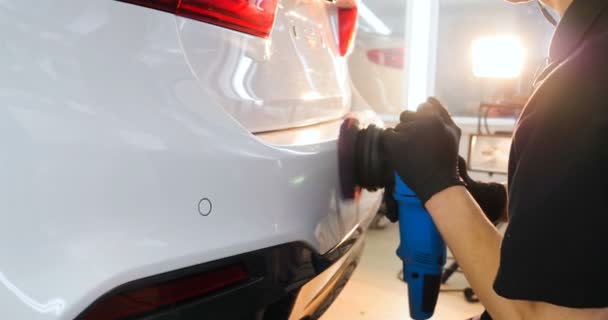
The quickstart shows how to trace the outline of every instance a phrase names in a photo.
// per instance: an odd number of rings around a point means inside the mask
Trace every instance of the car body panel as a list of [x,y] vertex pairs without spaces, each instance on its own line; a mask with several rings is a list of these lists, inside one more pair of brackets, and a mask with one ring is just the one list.
[[[219,87],[206,88],[184,47],[183,25],[191,23],[167,13],[109,0],[58,0],[50,2],[24,1],[0,3],[0,123],[2,152],[0,156],[0,212],[2,219],[0,226],[0,315],[6,319],[72,319],[100,296],[121,284],[145,277],[283,243],[302,240],[320,253],[330,250],[354,228],[373,217],[373,204],[378,202],[379,194],[365,194],[362,202],[345,202],[339,197],[336,154],[337,131],[332,138],[277,146],[261,139],[229,113],[218,95]],[[250,36],[200,23],[206,34],[226,35],[224,41],[253,41]],[[350,90],[333,88],[330,96],[340,91],[345,94]]]
[[306,125],[323,121],[339,119],[349,110],[351,92],[348,83],[349,75],[345,59],[337,54],[335,26],[336,5],[325,1],[280,0],[273,32],[268,39],[246,36],[223,28],[211,27],[186,18],[178,18],[177,22],[180,39],[189,62],[201,85],[213,92],[212,98],[251,132],[260,132]]
[[403,69],[375,63],[368,56],[369,50],[378,50],[404,47],[404,41],[399,37],[392,35],[385,35],[358,30],[354,51],[349,58],[350,72],[354,86],[356,87],[361,95],[374,110],[381,115],[394,115],[399,113],[404,110],[405,97],[407,96],[405,81],[405,74]]

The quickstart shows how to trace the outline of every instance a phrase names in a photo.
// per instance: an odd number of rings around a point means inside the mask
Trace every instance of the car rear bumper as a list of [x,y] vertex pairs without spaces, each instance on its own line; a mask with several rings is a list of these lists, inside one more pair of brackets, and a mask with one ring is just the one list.
[[340,251],[341,256],[335,263],[305,285],[300,290],[291,312],[289,320],[312,319],[318,319],[330,306],[335,300],[351,277],[355,270],[358,264],[364,248],[364,236],[353,238],[348,247],[344,247]]
[[[354,230],[337,246],[325,254],[320,254],[302,242],[293,242],[230,257],[211,262],[134,281],[123,285],[109,292],[96,301],[75,319],[91,319],[95,310],[110,307],[108,301],[150,288],[155,288],[171,282],[237,265],[243,265],[247,271],[248,278],[236,284],[215,290],[202,296],[162,306],[155,310],[130,316],[129,319],[179,320],[184,319],[221,319],[225,320],[240,319],[317,319],[335,299],[354,271],[363,248],[364,225]],[[152,300],[129,302],[131,303],[156,304]]]

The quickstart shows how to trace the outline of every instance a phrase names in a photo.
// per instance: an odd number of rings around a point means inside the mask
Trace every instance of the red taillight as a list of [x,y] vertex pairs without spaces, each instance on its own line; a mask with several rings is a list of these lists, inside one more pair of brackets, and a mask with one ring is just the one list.
[[382,65],[390,67],[402,69],[404,66],[404,48],[386,48],[384,49],[372,49],[367,52],[367,56],[370,61],[376,64]]
[[77,319],[82,320],[114,320],[128,318],[141,314],[146,313],[190,299],[200,297],[204,295],[235,284],[243,282],[249,278],[248,274],[243,265],[236,265],[204,273],[154,284],[146,287],[125,291],[109,297],[95,304]]
[[339,48],[340,53],[343,57],[348,53],[351,47],[353,40],[357,24],[358,10],[355,2],[353,1],[349,6],[345,7],[338,7],[338,14]]
[[273,25],[276,12],[277,0],[118,0],[131,3],[177,14],[177,15],[221,26],[261,37],[266,37],[269,35]]

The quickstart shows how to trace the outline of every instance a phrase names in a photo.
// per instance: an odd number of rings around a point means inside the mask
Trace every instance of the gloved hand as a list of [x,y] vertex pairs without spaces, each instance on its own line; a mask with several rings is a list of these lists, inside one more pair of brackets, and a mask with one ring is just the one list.
[[463,157],[459,157],[458,165],[459,169],[459,173],[467,188],[470,193],[479,205],[489,220],[494,224],[506,216],[507,202],[507,193],[506,189],[502,184],[496,183],[486,183],[473,180],[468,174],[466,162]]
[[417,112],[404,112],[401,116],[401,122],[393,129],[388,129],[384,131],[382,139],[384,151],[391,169],[396,171],[404,182],[413,190],[421,201],[425,203],[435,194],[449,187],[464,184],[458,173],[458,150],[461,132],[459,128],[455,125],[448,112],[436,98],[430,98],[419,107]]
[[381,206],[377,212],[384,215],[393,223],[398,221],[398,205],[396,201],[393,196],[394,190],[394,183],[393,183],[386,186],[384,190],[383,198],[383,202]]

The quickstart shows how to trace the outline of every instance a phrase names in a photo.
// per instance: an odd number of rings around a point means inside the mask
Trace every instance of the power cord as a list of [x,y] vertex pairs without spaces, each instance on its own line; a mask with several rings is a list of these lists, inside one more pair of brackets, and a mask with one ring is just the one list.
[[486,134],[490,135],[492,134],[489,128],[488,121],[488,117],[489,113],[492,108],[486,108],[483,118],[484,126],[486,133]]
[[557,26],[558,22],[557,21],[546,8],[539,0],[537,0],[537,3],[543,15],[550,24],[554,26]]

